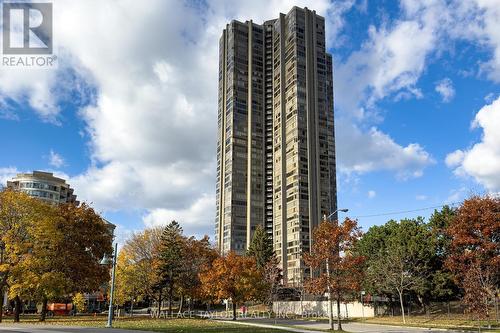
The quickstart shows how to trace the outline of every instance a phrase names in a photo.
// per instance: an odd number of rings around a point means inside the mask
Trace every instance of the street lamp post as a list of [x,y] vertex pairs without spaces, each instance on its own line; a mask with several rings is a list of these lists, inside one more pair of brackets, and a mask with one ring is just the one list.
[[[330,281],[330,274],[329,261],[327,257],[326,262],[327,282],[328,280],[327,286],[328,298],[329,318],[329,325],[331,330],[335,329],[334,328],[333,319],[333,305],[331,292]],[[347,209],[337,209],[332,213],[327,216],[325,213],[324,217],[324,221],[328,221],[326,220],[340,211],[342,212],[346,212],[349,210]]]
[[361,291],[361,297],[360,302],[361,300],[362,317],[362,321],[364,321],[364,299],[365,291]]
[[111,258],[112,262],[112,277],[111,281],[110,298],[109,303],[108,320],[106,326],[108,328],[112,328],[113,312],[114,307],[113,306],[114,295],[115,277],[116,266],[117,256],[117,243],[115,243],[114,249],[114,253],[109,258],[105,253],[105,255],[101,262],[102,265],[109,265],[110,261]]

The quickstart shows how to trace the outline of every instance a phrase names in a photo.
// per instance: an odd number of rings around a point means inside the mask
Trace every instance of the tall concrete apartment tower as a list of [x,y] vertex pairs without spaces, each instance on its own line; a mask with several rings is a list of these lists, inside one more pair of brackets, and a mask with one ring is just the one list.
[[333,100],[333,84],[332,57],[325,50],[325,19],[306,8],[293,7],[287,14],[280,14],[279,18],[259,24],[250,21],[244,22],[232,21],[223,31],[219,44],[219,77],[218,112],[216,242],[222,254],[232,250],[242,254],[248,246],[257,225],[262,225],[272,237],[275,251],[283,269],[284,281],[287,285],[297,285],[310,273],[300,256],[311,249],[312,232],[323,216],[337,210]]

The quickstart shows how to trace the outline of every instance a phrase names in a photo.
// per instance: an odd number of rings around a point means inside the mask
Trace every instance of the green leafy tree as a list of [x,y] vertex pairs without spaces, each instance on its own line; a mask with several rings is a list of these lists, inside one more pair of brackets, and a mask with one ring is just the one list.
[[435,254],[435,242],[428,227],[420,217],[416,219],[404,219],[399,222],[392,220],[381,226],[371,228],[360,241],[357,247],[357,251],[366,258],[366,278],[365,283],[370,290],[379,294],[394,295],[398,297],[404,323],[406,323],[403,296],[410,291],[420,294],[427,289],[431,273],[431,263]]
[[275,255],[271,238],[265,230],[263,226],[258,225],[255,230],[252,240],[246,253],[247,255],[255,258],[256,264],[259,269],[264,267],[273,257]]
[[432,266],[432,275],[430,281],[430,289],[428,293],[430,298],[434,300],[447,302],[448,312],[450,311],[449,302],[457,297],[460,292],[458,286],[455,284],[453,275],[445,265],[445,261],[449,253],[451,241],[451,237],[448,235],[447,230],[456,215],[456,209],[444,205],[441,210],[435,210],[429,220],[428,224],[435,242],[436,253],[433,257]]
[[162,285],[166,286],[168,294],[169,304],[169,313],[172,313],[172,305],[175,289],[180,283],[182,274],[184,269],[183,262],[183,255],[185,254],[186,238],[180,225],[176,221],[172,221],[169,225],[167,225],[162,233],[159,256],[159,273]]

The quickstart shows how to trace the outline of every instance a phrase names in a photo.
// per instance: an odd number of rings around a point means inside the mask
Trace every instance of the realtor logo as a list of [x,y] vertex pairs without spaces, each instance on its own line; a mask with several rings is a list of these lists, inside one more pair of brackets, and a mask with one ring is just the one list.
[[56,58],[53,54],[53,7],[52,3],[27,2],[2,2],[2,30],[3,52],[2,65],[10,67],[18,66],[27,67],[52,67]]
[[4,3],[2,5],[3,13],[3,54],[52,54],[53,49],[52,30],[52,3]]

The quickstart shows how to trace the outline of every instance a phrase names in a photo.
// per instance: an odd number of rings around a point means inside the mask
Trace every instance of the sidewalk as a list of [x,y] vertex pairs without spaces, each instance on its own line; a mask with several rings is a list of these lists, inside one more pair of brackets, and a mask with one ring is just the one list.
[[240,319],[239,321],[217,320],[223,322],[230,324],[237,324],[247,326],[252,326],[256,327],[273,329],[282,330],[290,332],[305,333],[313,333],[322,332],[322,331],[306,329],[297,328],[282,326],[271,324],[260,323],[250,322],[247,320],[242,320]]

